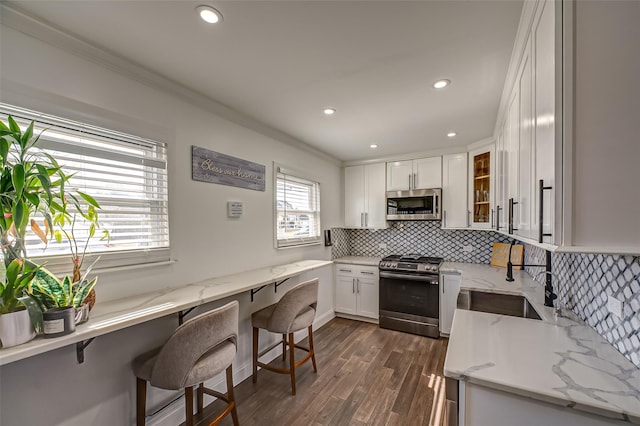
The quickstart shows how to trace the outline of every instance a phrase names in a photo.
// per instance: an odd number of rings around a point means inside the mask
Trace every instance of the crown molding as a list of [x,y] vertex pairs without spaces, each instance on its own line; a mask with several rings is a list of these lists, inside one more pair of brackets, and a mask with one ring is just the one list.
[[340,166],[340,160],[282,131],[272,127],[221,103],[190,88],[103,47],[97,46],[42,19],[31,15],[14,4],[0,2],[0,24],[94,63],[154,89],[164,92],[217,115],[222,118],[263,135],[307,152],[334,164]]

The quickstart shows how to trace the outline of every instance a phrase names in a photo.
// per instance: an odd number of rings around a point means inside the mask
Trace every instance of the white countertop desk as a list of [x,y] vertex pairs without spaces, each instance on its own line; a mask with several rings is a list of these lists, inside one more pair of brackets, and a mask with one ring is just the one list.
[[23,359],[73,344],[77,347],[78,363],[84,360],[84,349],[93,338],[175,313],[181,313],[203,304],[248,291],[254,293],[264,286],[272,283],[279,284],[291,277],[332,264],[332,261],[318,260],[303,260],[289,264],[267,267],[209,279],[179,287],[174,287],[106,302],[98,302],[93,308],[89,321],[78,326],[75,332],[58,338],[46,339],[39,337],[27,343],[0,350],[0,365],[8,364]]

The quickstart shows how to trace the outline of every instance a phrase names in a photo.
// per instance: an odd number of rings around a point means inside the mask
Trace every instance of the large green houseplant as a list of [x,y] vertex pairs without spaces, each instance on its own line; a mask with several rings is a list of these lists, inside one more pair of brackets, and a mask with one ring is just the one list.
[[[2,270],[4,276],[0,283],[0,330],[4,329],[3,324],[25,331],[25,315],[29,323],[28,314],[22,312],[29,303],[25,303],[25,292],[38,267],[27,260],[25,237],[29,228],[42,238],[52,229],[54,215],[65,212],[65,184],[69,179],[53,157],[37,147],[40,134],[34,134],[34,125],[32,121],[24,132],[10,115],[5,123],[0,120],[0,209],[0,244],[4,266]],[[0,343],[5,347],[21,343],[35,336],[31,331],[30,335],[20,337],[0,335]],[[45,232],[40,228],[34,220],[40,216],[44,222]],[[14,318],[19,318],[20,326],[13,324]]]

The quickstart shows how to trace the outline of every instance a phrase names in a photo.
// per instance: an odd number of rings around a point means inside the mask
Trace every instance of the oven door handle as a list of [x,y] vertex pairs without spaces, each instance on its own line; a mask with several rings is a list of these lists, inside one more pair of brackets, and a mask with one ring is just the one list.
[[434,285],[438,285],[438,276],[428,276],[422,275],[402,274],[398,273],[383,271],[379,271],[379,277],[382,278],[399,279],[417,281],[422,281],[429,284]]

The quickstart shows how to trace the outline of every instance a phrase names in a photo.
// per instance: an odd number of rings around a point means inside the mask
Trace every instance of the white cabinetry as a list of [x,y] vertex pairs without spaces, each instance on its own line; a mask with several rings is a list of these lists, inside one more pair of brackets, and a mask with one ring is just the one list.
[[569,409],[565,407],[497,390],[466,382],[459,382],[459,390],[461,394],[459,411],[460,426],[475,426],[480,425],[503,426],[538,426],[542,425],[555,426],[603,426],[628,425],[629,423],[574,409]]
[[440,333],[450,335],[454,314],[457,304],[457,300],[461,282],[461,274],[455,274],[443,273],[440,277],[440,316],[439,321]]
[[[551,0],[538,2],[534,10],[531,30],[525,37],[511,92],[506,107],[503,123],[498,127],[497,142],[497,183],[496,208],[500,207],[498,229],[532,240],[539,240],[539,217],[541,194],[544,198],[543,233],[554,234],[555,208],[554,196],[550,190],[541,191],[539,181],[543,180],[545,187],[552,187],[555,192],[556,154],[555,106],[556,102],[555,77],[555,15],[554,4]],[[509,227],[509,199],[514,201],[512,210],[511,227]],[[559,242],[559,240],[545,238],[544,242]]]
[[365,317],[378,320],[379,312],[379,280],[377,267],[346,264],[336,264],[335,295],[335,312],[339,313]]
[[391,191],[438,188],[442,187],[442,157],[438,156],[412,160],[391,162],[387,163],[387,179],[386,190]]
[[495,164],[495,149],[494,144],[486,147],[480,148],[469,152],[469,206],[467,214],[469,215],[469,224],[472,228],[479,229],[488,229],[493,227],[494,217],[494,184],[495,178],[494,174]]
[[385,163],[345,167],[345,226],[348,228],[386,228],[385,172]]
[[442,157],[442,205],[443,211],[442,228],[462,228],[468,226],[467,217],[467,152],[458,154],[446,155]]

